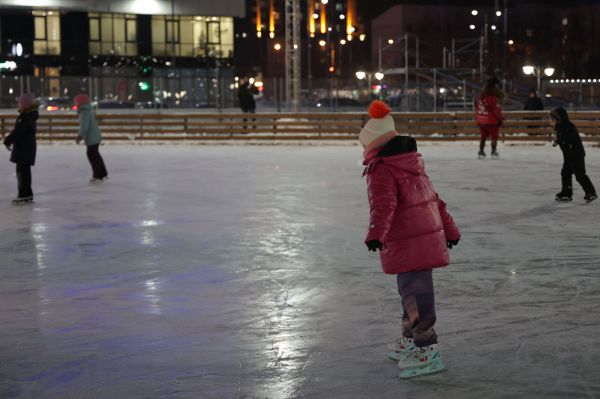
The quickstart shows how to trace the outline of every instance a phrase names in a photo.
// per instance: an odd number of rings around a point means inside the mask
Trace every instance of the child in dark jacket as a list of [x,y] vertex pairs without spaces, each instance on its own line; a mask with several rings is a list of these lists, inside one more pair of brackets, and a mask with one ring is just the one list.
[[18,184],[18,195],[16,199],[11,202],[15,205],[29,203],[33,202],[33,198],[31,168],[35,163],[36,153],[36,135],[39,103],[34,95],[30,94],[24,94],[18,100],[18,109],[19,113],[13,130],[4,140],[4,144],[11,152],[10,161],[16,164],[16,172]]
[[564,163],[561,171],[562,185],[562,190],[556,196],[556,201],[571,201],[573,192],[572,187],[572,176],[575,174],[576,179],[582,187],[585,193],[584,200],[588,203],[598,198],[596,191],[589,177],[587,176],[585,166],[585,151],[578,131],[574,124],[570,121],[566,110],[562,108],[557,108],[550,113],[550,121],[556,132],[556,139],[553,146],[559,146],[563,154]]
[[436,319],[432,269],[445,266],[449,263],[448,249],[459,242],[460,234],[444,203],[438,195],[425,172],[423,161],[414,138],[396,133],[389,107],[381,101],[374,101],[369,108],[371,118],[360,132],[359,139],[364,148],[364,160],[370,209],[370,224],[365,243],[370,251],[379,250],[384,273],[396,275],[399,292],[402,298],[402,337],[390,344],[390,359],[398,361],[401,378],[409,378],[444,370],[434,326]]

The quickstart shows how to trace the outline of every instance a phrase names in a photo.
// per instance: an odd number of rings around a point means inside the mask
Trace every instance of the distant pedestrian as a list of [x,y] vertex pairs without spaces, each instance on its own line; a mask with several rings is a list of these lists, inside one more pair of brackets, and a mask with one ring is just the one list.
[[531,89],[528,94],[528,98],[525,104],[523,109],[529,111],[535,111],[542,110],[544,109],[544,105],[541,99],[539,98],[535,89]]
[[[250,113],[254,114],[256,111],[256,102],[254,97],[257,92],[256,87],[242,79],[239,83],[238,94],[238,99],[241,111],[244,113]],[[245,117],[243,120],[245,122],[248,120]],[[244,125],[244,129],[246,129],[246,125]],[[252,119],[253,121],[256,119]]]
[[585,166],[585,152],[581,138],[577,129],[574,124],[570,121],[566,110],[562,108],[557,108],[550,113],[550,122],[556,132],[556,138],[553,146],[559,146],[562,151],[564,160],[561,172],[562,190],[556,196],[556,201],[571,201],[573,192],[572,181],[573,174],[575,174],[576,179],[582,187],[585,193],[584,200],[588,203],[598,198],[596,191],[589,177],[587,176]]
[[476,101],[476,119],[480,129],[480,148],[478,156],[481,159],[486,157],[485,148],[486,140],[489,136],[491,140],[492,157],[496,159],[499,155],[497,151],[497,143],[499,136],[499,132],[504,120],[504,116],[502,112],[501,105],[504,100],[505,95],[500,86],[500,82],[495,78],[491,78],[486,83],[481,94]]
[[32,94],[24,94],[18,98],[18,109],[19,113],[13,130],[4,140],[4,144],[11,152],[10,161],[16,164],[16,171],[18,186],[18,197],[11,202],[15,205],[25,204],[33,202],[33,198],[31,168],[35,163],[37,147],[36,140],[36,135],[37,127],[36,122],[39,116],[38,111],[39,103],[36,97]]
[[83,140],[87,148],[87,156],[93,171],[93,175],[89,182],[93,183],[98,183],[108,179],[108,174],[103,159],[99,152],[99,147],[102,137],[94,114],[92,111],[91,102],[89,96],[85,94],[80,94],[73,99],[78,112],[80,126],[78,135],[75,142],[78,144]]

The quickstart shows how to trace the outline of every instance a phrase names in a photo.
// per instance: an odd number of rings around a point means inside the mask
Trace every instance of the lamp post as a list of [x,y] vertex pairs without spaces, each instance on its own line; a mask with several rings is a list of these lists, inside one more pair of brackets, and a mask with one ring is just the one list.
[[384,79],[385,75],[382,71],[374,72],[356,71],[355,75],[356,75],[357,79],[362,80],[367,79],[368,87],[368,100],[370,100],[371,94],[371,83],[373,78],[380,82]]
[[[523,74],[528,75],[535,75],[537,78],[537,90],[540,94],[541,87],[542,67],[540,66],[526,65],[522,67]],[[555,69],[552,67],[547,67],[543,69],[543,73],[546,77],[550,77],[554,75]]]

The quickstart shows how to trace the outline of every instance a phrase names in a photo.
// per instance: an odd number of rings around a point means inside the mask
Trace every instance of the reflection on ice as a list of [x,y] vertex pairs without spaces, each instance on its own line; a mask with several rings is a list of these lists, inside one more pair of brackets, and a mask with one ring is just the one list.
[[[477,162],[475,145],[422,146],[429,174],[462,228],[463,239],[451,252],[452,266],[434,272],[438,309],[437,332],[449,372],[410,382],[397,381],[397,366],[386,359],[386,343],[400,334],[401,305],[393,277],[382,274],[376,254],[369,254],[363,244],[368,208],[358,147],[107,146],[103,152],[114,173],[108,184],[89,186],[80,168],[63,168],[65,160],[81,159],[81,149],[69,146],[42,146],[35,178],[37,202],[32,211],[9,206],[14,183],[8,173],[0,173],[0,398],[53,398],[343,398],[585,398],[600,397],[600,346],[597,338],[600,298],[600,245],[598,204],[558,204],[553,200],[562,160],[552,147],[506,147],[501,161]],[[587,161],[590,177],[600,176],[600,153],[590,148]]]

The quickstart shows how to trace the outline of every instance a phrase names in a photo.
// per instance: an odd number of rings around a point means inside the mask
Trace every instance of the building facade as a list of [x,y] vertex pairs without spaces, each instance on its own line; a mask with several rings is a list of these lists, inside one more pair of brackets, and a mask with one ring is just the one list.
[[88,92],[98,99],[108,98],[121,101],[143,101],[185,106],[213,106],[225,96],[221,80],[233,80],[234,34],[234,17],[245,16],[244,0],[197,1],[185,0],[163,1],[159,0],[82,1],[68,0],[0,1],[0,65],[3,65],[0,91],[3,101],[21,92],[31,91],[41,96],[58,97],[71,96],[83,91]]

